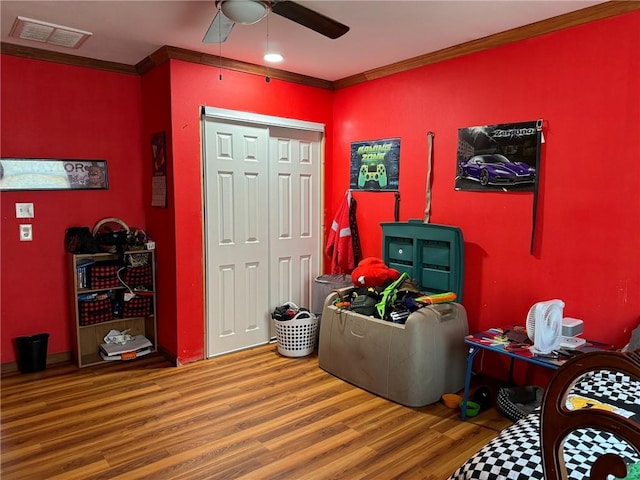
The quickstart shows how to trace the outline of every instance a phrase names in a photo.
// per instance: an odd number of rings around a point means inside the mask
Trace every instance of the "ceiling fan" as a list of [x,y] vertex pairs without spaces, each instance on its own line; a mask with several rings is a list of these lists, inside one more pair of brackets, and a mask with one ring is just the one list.
[[230,33],[235,23],[246,24],[256,23],[265,17],[270,10],[274,13],[279,15],[332,39],[336,39],[349,31],[349,27],[326,16],[292,1],[286,0],[215,0],[217,12],[210,26],[203,39],[203,43],[220,43],[225,41]]

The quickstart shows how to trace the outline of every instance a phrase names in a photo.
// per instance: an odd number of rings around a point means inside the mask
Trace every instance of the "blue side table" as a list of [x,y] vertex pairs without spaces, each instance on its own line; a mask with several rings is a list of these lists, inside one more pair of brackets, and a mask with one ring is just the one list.
[[[558,359],[535,356],[528,348],[524,348],[519,344],[512,342],[498,340],[503,334],[506,329],[493,328],[485,331],[468,335],[464,340],[465,344],[469,345],[469,351],[468,355],[464,389],[461,412],[461,419],[466,421],[466,406],[469,399],[469,390],[473,364],[473,360],[478,353],[482,350],[492,351],[498,354],[510,357],[509,383],[511,382],[513,374],[514,360],[519,360],[546,368],[551,369],[558,369],[567,359]],[[593,341],[589,341],[574,350],[585,352],[597,350],[608,350],[613,349],[611,345]]]

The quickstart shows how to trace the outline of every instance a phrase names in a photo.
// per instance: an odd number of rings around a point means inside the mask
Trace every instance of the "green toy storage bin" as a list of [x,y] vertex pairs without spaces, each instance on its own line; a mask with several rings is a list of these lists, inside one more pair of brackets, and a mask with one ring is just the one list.
[[460,228],[452,226],[424,223],[420,220],[413,219],[405,222],[382,223],[383,235],[383,260],[389,266],[407,274],[419,282],[421,290],[425,293],[435,293],[454,292],[457,297],[456,301],[461,303],[463,290],[464,254],[464,245],[462,232]]

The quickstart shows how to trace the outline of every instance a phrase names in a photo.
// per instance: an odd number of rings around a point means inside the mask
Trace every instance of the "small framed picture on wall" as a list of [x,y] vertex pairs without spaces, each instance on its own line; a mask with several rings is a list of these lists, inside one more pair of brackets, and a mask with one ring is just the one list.
[[107,162],[103,160],[48,159],[39,158],[0,158],[0,191],[41,190],[71,190],[108,189],[108,183]]
[[152,206],[157,207],[167,207],[166,170],[166,135],[164,131],[153,135],[151,139],[152,165]]

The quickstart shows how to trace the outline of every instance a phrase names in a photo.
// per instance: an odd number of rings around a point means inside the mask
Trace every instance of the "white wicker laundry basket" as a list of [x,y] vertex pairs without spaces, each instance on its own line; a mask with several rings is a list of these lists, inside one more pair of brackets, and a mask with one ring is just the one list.
[[274,319],[278,352],[284,356],[293,357],[300,357],[310,355],[314,350],[316,343],[318,328],[318,319],[315,314],[307,311],[300,311],[290,320],[278,320]]

